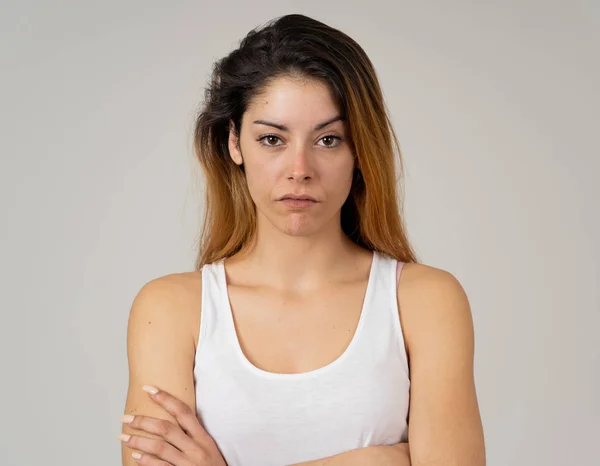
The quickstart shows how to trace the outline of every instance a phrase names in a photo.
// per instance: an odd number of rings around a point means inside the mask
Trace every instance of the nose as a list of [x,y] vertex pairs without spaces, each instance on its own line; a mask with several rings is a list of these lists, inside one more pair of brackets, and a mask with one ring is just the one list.
[[303,181],[307,179],[311,179],[314,175],[314,171],[312,157],[311,153],[302,146],[290,151],[290,161],[288,177],[290,180],[299,181]]

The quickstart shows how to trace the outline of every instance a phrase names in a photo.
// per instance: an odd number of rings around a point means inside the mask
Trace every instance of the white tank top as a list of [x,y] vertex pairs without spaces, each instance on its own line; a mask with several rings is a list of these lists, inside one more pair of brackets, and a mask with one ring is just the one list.
[[366,292],[358,325],[352,340],[342,355],[326,366],[305,373],[285,374],[267,372],[253,365],[242,352],[236,333],[228,295],[223,260],[204,265],[202,272],[202,304],[198,346],[196,350],[194,372],[197,415],[204,428],[215,441],[229,466],[280,466],[323,458],[361,447],[393,444],[408,441],[409,375],[408,364],[397,306],[397,280],[403,263],[381,253],[374,252]]

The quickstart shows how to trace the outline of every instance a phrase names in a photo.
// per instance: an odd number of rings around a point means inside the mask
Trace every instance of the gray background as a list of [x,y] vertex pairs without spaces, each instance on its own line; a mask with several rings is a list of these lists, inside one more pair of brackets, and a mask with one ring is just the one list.
[[260,0],[255,2],[47,1],[3,2],[0,16],[1,246],[1,386],[0,465],[109,465],[120,464],[119,417],[123,412],[127,386],[126,329],[129,308],[140,286],[158,276],[192,269],[202,210],[202,181],[191,151],[192,122],[213,60],[230,52],[247,31],[273,17],[294,12],[308,14],[348,33],[362,45],[375,64],[406,160],[406,215],[410,236],[423,262],[452,272],[463,284],[471,301],[476,333],[476,382],[485,431],[489,465],[598,465],[600,317],[599,280],[600,248],[599,191],[599,3],[578,1],[414,2],[293,2]]

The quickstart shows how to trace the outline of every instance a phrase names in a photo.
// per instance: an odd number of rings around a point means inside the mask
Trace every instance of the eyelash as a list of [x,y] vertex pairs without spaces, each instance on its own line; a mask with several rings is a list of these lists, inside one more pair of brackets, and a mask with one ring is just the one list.
[[[272,145],[261,142],[267,138],[276,138],[280,140],[282,139],[278,136],[274,134],[268,134],[263,136],[262,136],[257,139],[263,146],[271,148],[279,147],[279,145]],[[325,138],[333,138],[337,140],[338,142],[339,143],[333,146],[321,146],[327,149],[334,149],[338,147],[342,143],[343,139],[343,138],[340,137],[333,134],[329,134],[331,135],[326,135],[321,138],[320,140],[324,139]]]

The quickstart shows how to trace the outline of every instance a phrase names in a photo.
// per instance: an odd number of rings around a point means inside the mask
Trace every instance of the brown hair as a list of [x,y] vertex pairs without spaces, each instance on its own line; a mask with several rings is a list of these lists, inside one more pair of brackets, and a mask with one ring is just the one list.
[[349,196],[342,208],[341,225],[344,232],[355,243],[370,250],[376,250],[404,262],[417,262],[416,255],[408,239],[403,219],[403,202],[398,200],[398,194],[404,194],[404,172],[399,143],[392,127],[375,70],[364,50],[345,33],[304,15],[292,14],[273,19],[261,28],[252,29],[241,42],[238,48],[214,64],[211,81],[205,89],[205,100],[195,123],[194,149],[206,177],[206,208],[198,255],[195,266],[198,271],[203,265],[235,254],[249,245],[256,231],[256,209],[246,184],[244,167],[236,165],[230,157],[228,148],[229,122],[233,121],[235,134],[240,135],[242,117],[250,102],[275,79],[281,77],[298,77],[318,80],[327,84],[348,124],[350,144],[355,155],[354,176]]

